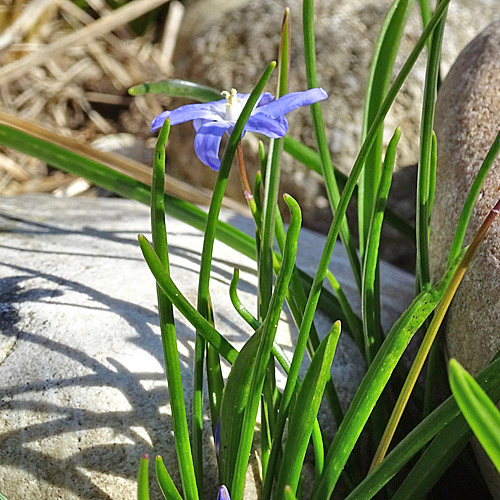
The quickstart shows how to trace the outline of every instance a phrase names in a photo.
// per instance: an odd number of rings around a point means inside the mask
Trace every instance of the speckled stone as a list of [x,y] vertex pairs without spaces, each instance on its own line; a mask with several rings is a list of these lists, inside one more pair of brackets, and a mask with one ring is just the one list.
[[[142,453],[161,454],[175,481],[178,477],[168,396],[157,316],[155,284],[138,247],[136,233],[149,233],[149,209],[135,202],[117,199],[62,199],[45,196],[0,198],[0,490],[10,499],[71,500],[128,500],[135,498],[137,469]],[[252,332],[231,306],[228,291],[234,266],[240,267],[239,297],[251,311],[256,306],[256,263],[217,241],[214,250],[211,286],[217,328],[239,349]],[[172,278],[191,303],[196,300],[202,233],[174,219],[167,218]],[[350,336],[341,335],[332,370],[343,408],[347,406],[363,373],[363,362]],[[385,264],[381,267],[385,329],[392,323],[413,298],[413,276]],[[189,397],[192,380],[193,328],[176,313],[179,354],[185,395]],[[325,237],[304,229],[299,242],[299,265],[309,273],[316,269]],[[216,498],[217,474],[209,421],[205,420],[205,498]],[[344,251],[337,245],[330,265],[351,300],[357,295]],[[276,338],[290,357],[296,340],[296,330],[289,314],[284,312]],[[221,218],[250,234],[254,231],[252,221],[227,210]],[[318,313],[315,322],[321,336],[328,331],[333,321]],[[151,485],[151,499],[160,499],[158,487]],[[248,492],[248,500],[258,498],[255,489]],[[284,387],[284,377],[278,373],[278,385]],[[247,486],[256,486],[247,476]],[[329,434],[335,430],[330,420]],[[222,366],[226,377],[228,366]]]
[[[480,166],[500,128],[500,22],[496,21],[486,29],[465,48],[450,71],[439,93],[436,114],[435,128],[438,142],[438,161],[436,191],[431,227],[431,266],[433,278],[438,279],[444,269],[456,226],[466,197]],[[457,358],[471,373],[476,373],[490,361],[500,348],[500,219],[496,219],[483,241],[460,286],[452,303],[446,319],[446,341],[448,356]],[[473,212],[465,240],[468,243],[500,196],[500,159],[497,158],[484,184]],[[481,468],[494,497],[500,500],[500,476],[477,442],[475,448]]]
[[[435,203],[432,216],[431,231],[431,266],[434,279],[438,278],[443,272],[460,213],[472,183],[500,127],[500,22],[496,22],[486,29],[464,50],[451,70],[439,93],[436,114],[435,128],[438,142],[438,160]],[[498,329],[500,318],[500,220],[496,220],[486,236],[455,297],[447,318],[447,343],[450,355],[456,357],[469,370],[476,374],[492,358],[500,347],[500,337]],[[486,180],[473,213],[465,241],[470,242],[473,235],[500,196],[500,159],[497,158]]]

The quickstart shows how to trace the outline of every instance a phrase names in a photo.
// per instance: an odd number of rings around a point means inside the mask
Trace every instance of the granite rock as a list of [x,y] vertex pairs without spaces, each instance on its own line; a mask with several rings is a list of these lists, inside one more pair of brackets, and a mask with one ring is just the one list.
[[[0,490],[9,498],[125,500],[135,497],[137,468],[142,454],[161,454],[174,479],[178,481],[168,398],[158,324],[154,281],[142,258],[135,235],[149,232],[149,209],[131,201],[116,199],[58,199],[42,195],[0,199],[0,314]],[[214,301],[216,326],[239,349],[251,332],[233,309],[227,294],[234,265],[240,267],[240,297],[250,309],[255,309],[255,263],[222,244],[216,242],[210,291]],[[195,303],[202,233],[168,217],[172,277],[189,300]],[[343,406],[347,405],[362,374],[362,361],[349,335],[342,335],[332,370]],[[383,263],[381,267],[385,326],[390,325],[412,299],[413,281],[411,276]],[[190,394],[194,333],[192,327],[177,313],[178,348],[186,396]],[[304,230],[299,247],[299,265],[311,272],[318,260],[325,237]],[[205,422],[206,498],[215,498],[217,475],[209,422]],[[344,251],[338,245],[330,265],[350,297],[356,296]],[[277,338],[289,355],[297,335],[289,314],[284,312]],[[252,234],[252,222],[241,216],[224,211],[223,219]],[[320,313],[315,324],[324,336],[332,321]],[[159,498],[159,490],[154,486],[151,498]]]
[[[431,269],[435,280],[443,273],[456,226],[466,197],[478,171],[500,127],[500,22],[496,22],[486,29],[464,50],[451,70],[439,93],[437,105],[435,127],[438,143],[438,157],[436,191],[431,226]],[[471,372],[476,373],[494,356],[500,347],[500,338],[498,331],[500,296],[499,280],[500,268],[498,261],[500,254],[500,221],[496,220],[491,227],[468,270],[449,310],[447,321],[447,343],[450,355],[456,357]],[[464,242],[469,242],[499,197],[500,175],[500,159],[497,159],[485,181],[472,215]]]
[[[462,208],[474,179],[484,159],[500,128],[500,22],[496,21],[486,29],[465,48],[453,66],[440,90],[437,103],[435,127],[438,143],[438,158],[435,202],[432,215],[430,243],[430,261],[433,278],[437,280],[444,270],[455,230]],[[498,329],[500,318],[500,222],[497,218],[489,230],[466,273],[449,309],[446,321],[446,343],[448,355],[457,359],[470,372],[475,373],[488,364],[500,348],[500,337]],[[469,243],[486,216],[499,198],[500,174],[500,159],[497,158],[484,183],[472,215],[464,242]],[[486,455],[476,445],[476,450],[483,473],[495,498],[500,498],[500,477]]]

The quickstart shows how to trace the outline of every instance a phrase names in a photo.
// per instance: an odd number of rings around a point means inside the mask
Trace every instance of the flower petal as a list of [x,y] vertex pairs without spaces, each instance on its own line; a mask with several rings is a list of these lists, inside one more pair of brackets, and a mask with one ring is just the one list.
[[[258,98],[256,105],[254,109],[256,109],[265,105],[275,100],[275,98],[272,94],[268,92],[263,92]],[[242,109],[243,108],[247,101],[250,95],[251,94],[245,94],[237,93],[237,96],[240,101],[240,105]]]
[[171,125],[182,123],[196,119],[203,119],[215,121],[219,121],[223,119],[225,115],[225,99],[208,103],[189,104],[175,109],[171,111],[165,111],[153,119],[151,127],[153,132],[162,126],[166,119],[170,117]]
[[272,94],[268,92],[264,92],[260,97],[257,103],[257,107],[261,107],[275,100],[275,98]]
[[244,129],[246,131],[259,133],[274,139],[283,137],[286,133],[288,129],[288,124],[287,119],[283,116],[274,117],[263,113],[253,113],[250,117]]
[[315,88],[306,91],[290,93],[276,100],[258,108],[254,112],[255,114],[262,113],[272,116],[282,116],[291,111],[299,107],[309,105],[327,98],[328,94],[321,88]]
[[218,491],[217,500],[231,500],[229,494],[227,487],[224,485],[222,485]]
[[225,132],[233,125],[231,122],[223,121],[206,123],[199,128],[196,134],[194,144],[195,151],[199,159],[206,165],[214,170],[218,170],[220,166],[219,151],[221,139]]

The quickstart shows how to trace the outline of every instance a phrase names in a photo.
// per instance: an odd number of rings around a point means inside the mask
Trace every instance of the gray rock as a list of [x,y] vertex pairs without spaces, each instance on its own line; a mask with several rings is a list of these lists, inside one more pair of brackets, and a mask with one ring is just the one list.
[[[283,1],[245,0],[230,2],[219,0],[192,0],[187,7],[175,58],[176,77],[211,85],[222,90],[234,87],[241,91],[250,91],[268,62],[276,58],[284,6],[290,6],[292,21],[290,92],[307,89],[302,38],[302,0]],[[317,64],[320,84],[330,95],[322,105],[333,161],[345,172],[349,172],[359,148],[364,98],[373,48],[391,1],[358,0],[343,2],[332,0],[316,0],[315,5]],[[426,61],[422,55],[398,97],[386,121],[387,142],[397,126],[402,127],[403,135],[398,148],[398,167],[417,163],[418,157],[420,116]],[[444,42],[442,70],[445,75],[462,48],[500,12],[496,0],[467,1],[455,0],[450,4]],[[323,220],[329,218],[328,204],[321,177],[309,171],[285,154],[282,166],[282,189],[297,198],[304,210],[305,226],[319,230],[324,228]],[[205,186],[212,185],[214,174],[194,157],[192,149],[193,131],[190,125],[175,127],[171,134],[171,172]],[[405,31],[396,63],[397,70],[401,67],[421,33],[421,21],[417,1]],[[315,142],[308,108],[289,114],[290,135],[314,147]],[[231,196],[241,199],[239,180],[236,174],[227,189]],[[248,137],[246,151],[255,151],[256,139]],[[256,171],[255,156],[250,156],[249,170]],[[276,85],[275,74],[268,87],[272,93]]]
[[[466,197],[480,166],[500,128],[500,22],[496,21],[466,47],[452,68],[439,93],[435,126],[438,143],[438,161],[436,191],[431,227],[431,267],[434,280],[438,278],[444,269],[456,226]],[[500,336],[498,330],[500,318],[500,292],[499,288],[500,268],[500,219],[492,225],[469,268],[452,302],[446,321],[446,343],[449,356],[457,358],[469,372],[475,373],[488,364],[500,348]],[[473,212],[465,240],[468,244],[486,216],[499,198],[500,172],[500,159],[497,158],[484,184]],[[500,498],[500,477],[485,455],[480,455],[480,461],[494,498]]]
[[[464,50],[451,70],[440,91],[437,106],[435,127],[438,141],[438,161],[436,191],[431,227],[431,267],[435,279],[443,272],[460,213],[472,183],[500,127],[500,21],[486,29]],[[496,220],[490,229],[467,273],[449,311],[447,322],[449,354],[456,357],[474,374],[488,363],[500,347],[498,328],[500,296],[498,292],[498,279],[500,271],[497,258],[500,254],[499,235],[500,221]],[[485,182],[474,210],[466,237],[469,242],[498,198],[498,187],[500,183],[499,162],[497,158]]]
[[[129,499],[135,497],[137,467],[142,453],[161,454],[174,477],[178,481],[170,413],[156,309],[155,285],[137,245],[136,234],[149,232],[149,209],[131,201],[116,199],[57,199],[41,195],[0,199],[0,243],[2,250],[0,269],[0,490],[9,498],[70,499]],[[255,263],[218,242],[215,247],[211,287],[218,328],[239,349],[251,333],[229,303],[228,288],[234,265],[241,267],[240,296],[249,309],[255,309]],[[172,277],[187,298],[195,304],[202,233],[169,217],[168,224]],[[362,362],[352,340],[343,334],[332,370],[342,402],[346,407],[362,374]],[[413,277],[382,264],[384,324],[389,325],[412,299]],[[191,367],[194,339],[193,329],[177,313],[178,343],[185,393],[189,397],[192,380]],[[304,230],[300,244],[300,266],[310,270],[317,264],[324,237]],[[208,420],[205,424],[206,498],[215,498],[217,474]],[[343,251],[337,246],[331,267],[351,298],[356,295]],[[288,313],[284,313],[277,338],[290,356],[297,334]],[[222,218],[252,234],[251,221],[227,211]],[[322,335],[329,329],[332,321],[319,313],[316,324]],[[155,486],[151,498],[160,498]]]

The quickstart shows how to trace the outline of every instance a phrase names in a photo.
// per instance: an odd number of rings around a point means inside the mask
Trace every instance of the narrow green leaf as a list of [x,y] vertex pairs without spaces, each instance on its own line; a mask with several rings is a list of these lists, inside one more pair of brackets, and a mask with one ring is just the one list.
[[312,360],[297,396],[294,406],[294,410],[290,416],[288,434],[282,460],[276,488],[276,500],[283,499],[285,486],[289,485],[295,494],[299,482],[301,469],[308,445],[327,381],[330,377],[330,371],[339,337],[341,332],[340,322],[336,322],[333,326],[331,331],[318,348]]
[[[364,346],[363,327],[361,319],[356,314],[350,304],[340,284],[333,274],[328,269],[326,276],[331,285],[337,299],[344,315],[348,331],[350,332],[361,353],[364,353]],[[336,424],[340,424],[339,420]]]
[[[429,454],[422,464],[417,475],[424,475],[428,477],[431,473],[430,469],[450,464],[454,456],[449,454],[454,452],[453,441],[465,439],[464,434],[472,434],[462,415],[453,396],[449,398],[432,412],[395,447],[386,457],[377,468],[372,471],[349,495],[345,500],[369,500],[401,470],[403,466],[431,440],[436,437],[436,441],[443,430],[442,446],[448,449],[449,453],[442,455],[438,453],[439,447],[436,446],[436,455]],[[476,376],[476,380],[492,399],[496,400],[500,399],[500,360],[496,359]],[[458,425],[459,420],[463,425]],[[418,487],[416,492],[420,493]],[[425,452],[422,459],[426,456]]]
[[[318,146],[322,174],[324,179],[332,214],[336,214],[339,206],[340,199],[340,195],[331,160],[324,122],[320,102],[311,105],[310,107],[316,139]],[[303,7],[304,52],[308,87],[314,88],[319,86],[317,75],[314,30],[314,0],[304,0]],[[360,263],[346,220],[342,217],[339,221],[339,230],[340,236],[345,248],[356,283],[361,291],[361,268]]]
[[467,425],[463,418],[457,417],[444,428],[443,428],[425,450],[419,459],[417,463],[408,474],[398,489],[393,495],[391,500],[419,500],[426,497],[434,485],[460,453],[470,439],[472,432],[468,432]]
[[439,284],[428,292],[423,292],[417,296],[409,307],[396,322],[391,329],[364,377],[356,393],[327,454],[323,475],[314,494],[314,499],[325,499],[329,498],[348,459],[351,452],[373,409],[410,340],[440,301],[453,274],[455,267],[451,267]]
[[[283,145],[283,139],[269,139],[267,162],[265,169],[264,186],[264,194],[262,202],[262,224],[259,229],[260,241],[260,246],[258,264],[258,318],[261,323],[267,313],[272,294],[273,272],[272,260],[275,232],[275,214],[277,209],[280,172],[280,162]],[[290,14],[289,9],[285,9],[281,32],[278,65],[278,75],[277,98],[287,94],[288,84],[289,56],[290,26]]]
[[[271,301],[273,282],[273,255],[275,235],[275,220],[278,209],[278,199],[281,155],[283,146],[283,139],[270,139],[264,182],[264,195],[262,201],[261,225],[257,230],[258,238],[260,238],[260,247],[258,251],[258,267],[257,312],[259,321],[263,322],[268,313]],[[274,363],[271,357],[269,367],[265,377],[261,403],[261,421],[263,432],[261,436],[261,456],[263,477],[266,473],[271,444],[270,438],[275,422],[273,394],[276,390]],[[290,8],[285,8],[281,31],[278,64],[278,82],[276,95],[277,99],[287,94],[290,51]]]
[[147,93],[156,94],[163,94],[172,97],[182,97],[203,102],[207,102],[222,99],[221,92],[211,87],[183,80],[168,79],[160,81],[145,83],[129,88],[128,93],[133,96],[142,95]]
[[289,486],[286,486],[284,492],[285,496],[285,500],[297,500],[292,490]]
[[[231,166],[245,126],[276,64],[275,62],[271,62],[263,73],[244,106],[236,122],[229,138],[222,158],[209,209],[204,235],[199,275],[197,309],[202,316],[208,319],[210,298],[209,289],[214,243],[219,216]],[[197,331],[195,341],[192,411],[192,444],[196,475],[200,492],[202,491],[203,469],[203,454],[202,443],[203,421],[203,365],[205,349],[205,341],[202,332]]]
[[155,460],[155,467],[156,477],[161,490],[165,500],[182,500],[182,498],[178,491],[167,470],[163,462],[162,457],[158,455]]
[[301,224],[301,213],[300,208],[296,201],[289,195],[284,195],[284,199],[290,210],[291,218],[287,234],[283,259],[271,300],[268,313],[262,325],[262,335],[259,341],[259,346],[256,357],[256,365],[251,381],[248,404],[245,409],[241,434],[241,439],[235,466],[231,490],[232,500],[242,500],[245,475],[254,433],[260,397],[276,332],[285,297],[295,265],[295,261]]
[[233,277],[231,281],[229,291],[231,302],[235,309],[242,318],[252,327],[254,331],[260,327],[260,323],[242,303],[238,296],[237,290],[237,286],[239,278],[239,269],[234,267],[233,273]]
[[500,472],[500,414],[495,405],[474,379],[456,360],[451,359],[449,365],[449,376],[451,389],[459,407],[474,433],[499,472]]
[[141,459],[139,468],[138,472],[137,487],[137,500],[149,500],[149,479],[148,470],[149,458],[146,453]]
[[491,168],[500,150],[500,131],[499,131],[492,144],[474,180],[461,213],[449,255],[448,262],[453,262],[456,258],[462,247],[465,235],[470,218],[481,189],[483,182]]
[[220,422],[219,467],[219,483],[224,484],[231,484],[241,436],[241,430],[244,412],[248,401],[252,375],[255,368],[256,358],[260,339],[263,329],[259,329],[243,346],[233,363],[231,371],[226,382],[221,405]]
[[[362,142],[366,137],[367,133],[375,118],[387,94],[393,69],[395,58],[400,44],[402,33],[410,12],[413,6],[414,0],[394,0],[386,16],[376,43],[372,59],[365,100],[362,133]],[[376,196],[382,171],[383,121],[379,127],[374,143],[367,158],[365,167],[359,178],[358,187],[358,220],[361,258],[364,257],[369,231],[369,227],[372,215],[376,202]]]
[[[195,500],[199,498],[191,450],[185,405],[177,342],[172,303],[157,284],[157,294],[160,328],[170,400],[173,418],[174,435],[182,485],[186,498]],[[166,159],[165,148],[170,128],[170,123],[168,119],[162,127],[158,137],[153,164],[153,173],[151,193],[151,215],[153,246],[167,274],[169,273],[169,261],[165,214],[164,186],[165,182],[165,165]]]
[[[210,343],[207,343],[206,348],[207,375],[208,395],[210,407],[210,416],[213,436],[215,435],[217,424],[220,418],[220,409],[224,385],[223,375],[218,352]],[[208,322],[214,324],[212,311]]]
[[426,332],[394,407],[372,462],[372,468],[376,466],[383,458],[388,448],[405,408],[422,368],[449,306],[466,271],[481,242],[495,218],[500,211],[500,198],[486,217],[471,243],[464,252],[445,290],[441,300]]
[[362,307],[365,361],[369,365],[383,342],[383,335],[380,323],[380,293],[378,283],[379,250],[380,240],[386,204],[390,190],[397,148],[401,135],[401,130],[397,128],[387,148],[382,175],[379,182],[374,204],[372,210],[366,239],[365,256],[363,263],[362,302]]
[[[361,148],[339,202],[338,207],[328,233],[323,252],[310,292],[300,331],[308,332],[313,320],[322,286],[338,234],[358,178],[366,160],[367,155],[374,141],[378,127],[386,115],[409,72],[424,47],[427,40],[443,15],[450,0],[443,0],[438,7],[392,85],[373,123]],[[343,468],[352,449],[352,446],[342,447],[342,458],[335,457],[336,447],[332,446],[327,456],[323,478],[320,483],[318,490],[320,494],[316,499],[321,500],[329,498],[338,480],[340,473]],[[296,349],[292,363],[290,374],[294,368],[295,354],[302,359],[303,353]],[[340,439],[338,432],[336,436],[337,443]],[[371,410],[371,407],[365,417],[367,418]]]
[[416,239],[417,257],[416,266],[417,282],[420,289],[427,289],[430,285],[429,242],[429,226],[431,209],[430,202],[433,197],[432,191],[435,174],[432,169],[435,164],[432,160],[433,154],[433,128],[438,80],[441,56],[441,49],[446,17],[446,12],[432,34],[427,65],[422,112],[420,142],[420,156],[418,165],[417,186],[416,231]]
[[147,264],[160,287],[169,299],[182,314],[204,337],[207,341],[211,343],[224,358],[231,363],[235,360],[237,353],[236,349],[203,317],[196,310],[183,295],[173,282],[168,273],[145,236],[139,234],[138,238],[140,246]]

